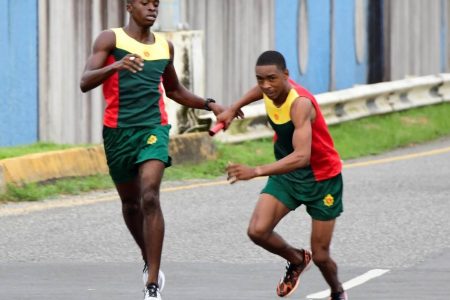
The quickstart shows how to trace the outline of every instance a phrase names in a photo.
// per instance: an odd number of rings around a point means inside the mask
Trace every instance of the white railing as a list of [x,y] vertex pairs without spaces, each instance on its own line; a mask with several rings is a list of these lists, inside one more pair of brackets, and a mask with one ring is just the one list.
[[[389,113],[438,103],[450,101],[450,73],[441,74],[421,77],[412,77],[401,80],[367,85],[361,85],[348,89],[324,93],[316,95],[316,98],[321,107],[322,112],[326,120],[327,124],[331,125],[370,116]],[[252,139],[272,136],[273,132],[264,120],[265,112],[265,108],[263,103],[258,103],[243,108],[246,118],[243,120],[237,120],[232,124],[233,128],[223,133],[217,134],[217,139],[223,142],[239,142]],[[212,114],[206,114],[199,117],[203,119],[215,119]]]
[[[362,85],[349,89],[315,95],[328,124],[335,124],[364,117],[404,110],[416,107],[445,102],[450,102],[450,74],[438,74],[440,75],[411,78],[397,81],[380,83],[371,85]],[[7,183],[32,182],[52,178],[87,175],[79,172],[84,170],[90,174],[101,172],[97,167],[106,172],[106,165],[103,151],[98,147],[94,149],[86,149],[61,151],[65,158],[61,158],[54,154],[47,158],[39,157],[47,154],[37,154],[28,156],[24,159],[10,159],[0,161],[0,192],[5,191]],[[264,104],[260,103],[243,108],[246,119],[235,121],[228,131],[217,135],[218,139],[225,142],[238,142],[258,138],[269,137],[273,136],[273,131],[267,126],[267,122]],[[172,143],[171,152],[184,153],[182,149],[198,149],[201,144],[203,149],[207,143],[191,136],[186,142]],[[201,118],[211,121],[216,120],[212,114],[201,115]],[[87,151],[84,157],[80,154],[70,154],[74,151]],[[191,148],[194,140],[198,140],[198,147]],[[72,161],[77,166],[71,167],[67,165],[67,161]],[[173,138],[181,139],[185,135],[179,135]],[[231,134],[235,131],[242,132],[237,134]],[[191,155],[189,151],[182,155]],[[195,156],[200,156],[196,151]],[[212,141],[207,137],[206,141]]]

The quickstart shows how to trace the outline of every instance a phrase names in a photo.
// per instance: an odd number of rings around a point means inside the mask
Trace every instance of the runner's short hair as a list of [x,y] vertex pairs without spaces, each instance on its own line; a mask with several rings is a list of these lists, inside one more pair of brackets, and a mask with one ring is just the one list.
[[276,65],[278,69],[282,70],[282,71],[286,70],[286,64],[284,56],[279,52],[277,51],[270,50],[262,53],[259,57],[256,63],[257,66],[274,65]]

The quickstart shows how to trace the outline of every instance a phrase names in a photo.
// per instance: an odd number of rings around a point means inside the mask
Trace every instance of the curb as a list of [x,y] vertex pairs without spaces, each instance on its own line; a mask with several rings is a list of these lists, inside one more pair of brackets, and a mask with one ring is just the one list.
[[[93,175],[98,174],[107,174],[108,172],[103,146],[95,146],[86,148],[74,148],[66,150],[56,151],[26,155],[24,156],[0,160],[0,192],[5,192],[8,184],[22,185],[27,183],[40,182],[67,177],[76,177]],[[169,151],[174,164],[187,163],[199,163],[205,160],[215,159],[217,157],[216,148],[212,140],[206,132],[198,132],[175,136],[170,139]]]

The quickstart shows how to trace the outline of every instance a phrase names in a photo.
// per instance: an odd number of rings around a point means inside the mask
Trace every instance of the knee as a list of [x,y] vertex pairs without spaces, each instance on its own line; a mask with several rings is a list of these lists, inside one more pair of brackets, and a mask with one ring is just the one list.
[[317,251],[313,251],[313,255],[312,258],[315,264],[319,267],[328,263],[330,259],[330,256],[328,251],[324,250],[315,250]]
[[138,199],[132,199],[134,200],[130,200],[122,201],[122,211],[124,215],[135,215],[140,213],[140,205]]
[[142,199],[141,208],[142,206],[142,211],[146,214],[152,213],[160,209],[159,198],[159,191],[154,188],[151,187],[147,188],[143,191],[141,199]]
[[250,225],[248,228],[247,233],[248,237],[256,244],[260,244],[266,240],[268,236],[268,234],[266,230],[265,230],[261,227],[257,225]]

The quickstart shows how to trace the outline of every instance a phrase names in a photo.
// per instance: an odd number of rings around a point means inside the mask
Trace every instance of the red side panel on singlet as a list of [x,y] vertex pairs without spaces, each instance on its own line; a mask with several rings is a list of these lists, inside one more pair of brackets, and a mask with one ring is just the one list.
[[334,147],[334,143],[330,134],[324,118],[321,112],[320,107],[315,98],[311,93],[297,83],[290,79],[289,82],[299,95],[301,97],[308,98],[312,103],[316,112],[316,116],[315,120],[312,124],[312,148],[310,162],[315,178],[319,181],[334,177],[342,171],[342,163],[338,153]]
[[[104,118],[104,125],[111,128],[117,128],[119,109],[119,75],[116,71],[110,78],[103,83],[103,91],[106,103],[105,113]],[[112,54],[107,59],[106,65],[110,65],[115,63],[116,59]]]
[[159,87],[160,95],[161,95],[159,101],[159,107],[161,115],[161,125],[167,125],[168,123],[168,115],[165,109],[164,96],[164,91],[162,85],[163,79],[161,76],[161,83]]

